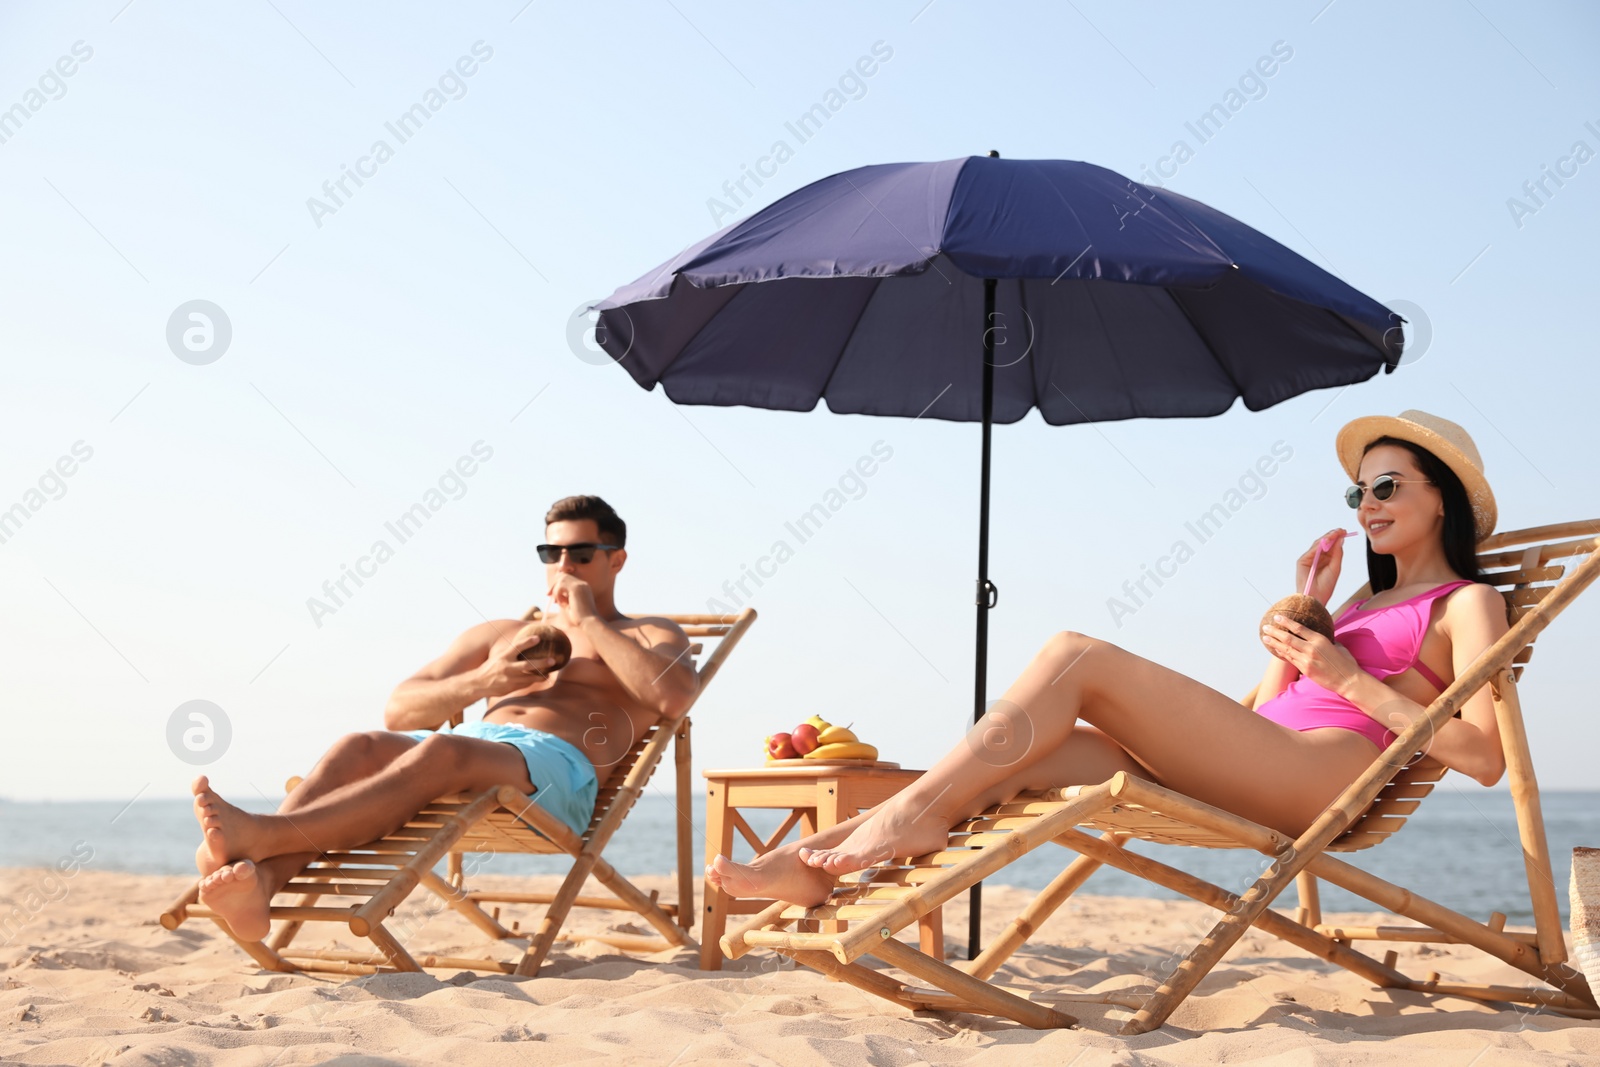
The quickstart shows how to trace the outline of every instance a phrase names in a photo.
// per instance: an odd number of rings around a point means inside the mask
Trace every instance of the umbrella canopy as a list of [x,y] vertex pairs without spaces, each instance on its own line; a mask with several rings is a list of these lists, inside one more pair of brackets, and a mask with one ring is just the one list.
[[872,165],[822,179],[693,246],[599,304],[598,343],[646,389],[661,383],[673,402],[811,411],[823,399],[833,412],[984,421],[976,325],[984,323],[984,279],[996,279],[993,422],[1014,423],[1035,406],[1052,425],[1146,417],[1212,416],[1227,410],[1238,396],[1255,411],[1310,390],[1353,383],[1399,365],[1401,321],[1383,306],[1282,245],[1209,206],[1084,162],[969,157],[944,162]]
[[[1223,413],[1240,397],[1255,411],[1310,390],[1354,383],[1399,366],[1403,341],[1399,316],[1287,248],[1221,212],[1170,191],[1150,189],[1102,167],[1075,161],[1004,160],[990,157],[870,166],[824,178],[691,247],[598,305],[597,342],[647,390],[659,383],[676,403],[810,411],[821,398],[833,412],[982,422],[973,719],[985,711],[987,615],[999,595],[987,572],[991,425],[1019,421],[1034,406],[1053,425],[1152,417],[1208,416]],[[969,915],[969,959],[977,954],[981,908],[975,885]]]

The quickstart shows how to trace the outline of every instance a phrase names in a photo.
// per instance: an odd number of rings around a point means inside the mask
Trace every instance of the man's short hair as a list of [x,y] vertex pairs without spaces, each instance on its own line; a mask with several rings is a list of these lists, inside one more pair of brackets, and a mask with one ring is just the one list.
[[604,500],[598,496],[576,495],[560,499],[552,505],[545,518],[546,526],[559,521],[574,521],[591,520],[595,522],[602,542],[625,548],[626,534],[626,524]]

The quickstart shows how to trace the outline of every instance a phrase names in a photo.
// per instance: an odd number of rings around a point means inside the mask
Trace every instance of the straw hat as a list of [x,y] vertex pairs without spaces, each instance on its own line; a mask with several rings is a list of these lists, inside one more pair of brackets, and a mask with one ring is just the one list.
[[1358,479],[1360,462],[1368,444],[1378,438],[1386,436],[1418,445],[1436,456],[1457,476],[1465,487],[1474,512],[1476,537],[1479,542],[1491,534],[1497,522],[1497,508],[1493,494],[1483,474],[1483,464],[1477,447],[1464,429],[1454,422],[1417,410],[1407,410],[1397,417],[1377,416],[1359,418],[1345,425],[1336,436],[1336,450],[1343,468],[1353,481]]

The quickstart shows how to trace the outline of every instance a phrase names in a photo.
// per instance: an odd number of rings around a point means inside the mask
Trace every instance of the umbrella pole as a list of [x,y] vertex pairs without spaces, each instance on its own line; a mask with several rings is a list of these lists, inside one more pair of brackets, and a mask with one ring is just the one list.
[[[991,441],[994,377],[994,341],[993,328],[996,300],[996,279],[984,279],[984,307],[980,497],[980,520],[978,546],[978,564],[974,707],[973,722],[978,722],[985,713],[988,612],[997,601],[997,590],[989,579],[987,570],[989,525]],[[980,949],[982,881],[972,885],[969,896],[968,960],[977,959]]]

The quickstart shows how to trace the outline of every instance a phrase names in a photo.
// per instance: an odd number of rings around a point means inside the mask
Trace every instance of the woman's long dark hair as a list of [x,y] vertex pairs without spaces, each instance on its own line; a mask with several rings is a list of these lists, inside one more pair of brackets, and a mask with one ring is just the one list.
[[[1362,455],[1378,446],[1391,445],[1403,448],[1413,455],[1421,473],[1438,487],[1443,497],[1444,512],[1441,536],[1446,561],[1454,572],[1475,583],[1482,580],[1476,552],[1475,514],[1463,483],[1447,465],[1426,449],[1407,441],[1385,436],[1368,443]],[[1397,570],[1393,555],[1375,554],[1368,539],[1366,551],[1370,588],[1374,595],[1396,585]]]

